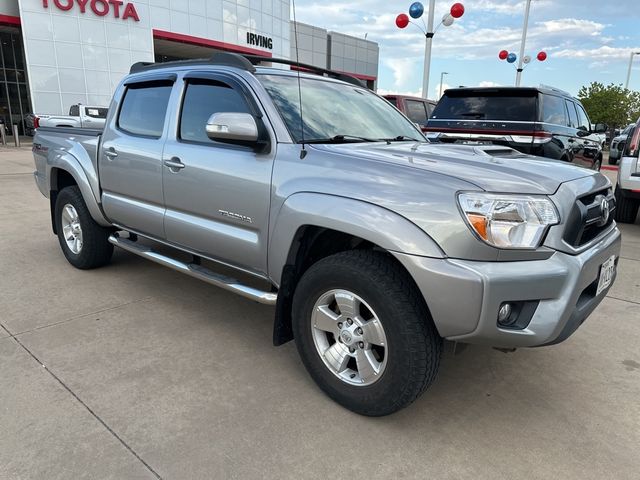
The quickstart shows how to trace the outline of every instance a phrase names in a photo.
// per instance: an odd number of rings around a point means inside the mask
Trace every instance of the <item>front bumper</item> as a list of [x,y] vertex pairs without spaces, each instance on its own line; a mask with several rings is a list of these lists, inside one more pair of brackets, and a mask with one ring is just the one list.
[[[606,295],[610,287],[595,296],[601,265],[613,255],[618,259],[621,246],[620,231],[615,227],[606,237],[589,249],[577,255],[556,252],[547,260],[508,262],[481,262],[453,259],[436,259],[393,253],[396,257],[409,271],[423,295],[440,335],[449,340],[467,343],[482,344],[504,348],[541,346],[560,342],[566,339],[584,322]],[[497,315],[502,302],[539,301],[534,313],[526,327],[518,330],[502,328],[497,324]]]

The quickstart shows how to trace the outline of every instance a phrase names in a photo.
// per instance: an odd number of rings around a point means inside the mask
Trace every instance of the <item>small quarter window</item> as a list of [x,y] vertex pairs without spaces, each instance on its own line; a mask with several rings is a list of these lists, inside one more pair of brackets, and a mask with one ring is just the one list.
[[160,138],[163,132],[168,104],[173,82],[167,81],[156,81],[129,85],[123,99],[118,120],[118,127],[129,134]]
[[237,91],[224,83],[211,80],[191,80],[187,85],[184,97],[180,123],[180,139],[187,141],[210,143],[216,143],[207,137],[206,128],[207,121],[212,114],[224,112],[241,113],[251,113],[243,96]]
[[80,116],[79,107],[78,105],[73,105],[70,107],[69,116],[77,117]]

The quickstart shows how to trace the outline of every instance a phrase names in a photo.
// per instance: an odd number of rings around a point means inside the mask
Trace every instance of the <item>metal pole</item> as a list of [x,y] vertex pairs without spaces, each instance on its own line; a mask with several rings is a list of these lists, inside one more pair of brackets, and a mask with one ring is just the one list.
[[426,38],[425,43],[424,70],[422,93],[422,95],[426,100],[428,97],[429,78],[430,72],[430,66],[432,45],[433,31],[435,8],[435,0],[429,0],[429,7]]
[[526,39],[528,27],[528,22],[530,10],[531,0],[526,0],[525,8],[525,12],[522,36],[520,50],[518,58],[518,66],[516,76],[516,81],[515,86],[519,87],[521,83],[521,79],[523,68],[523,60],[525,48]]
[[18,126],[17,124],[13,124],[13,132],[15,147],[20,147],[20,142],[19,135]]
[[4,123],[0,123],[0,136],[1,144],[6,146],[7,145],[6,134],[6,130],[5,125]]
[[439,95],[438,99],[440,99],[442,97],[443,79],[444,75],[448,75],[448,72],[441,72],[440,81]]
[[632,68],[633,56],[639,52],[631,52],[629,62],[627,76],[626,78],[625,89],[628,89],[629,84],[631,75]]

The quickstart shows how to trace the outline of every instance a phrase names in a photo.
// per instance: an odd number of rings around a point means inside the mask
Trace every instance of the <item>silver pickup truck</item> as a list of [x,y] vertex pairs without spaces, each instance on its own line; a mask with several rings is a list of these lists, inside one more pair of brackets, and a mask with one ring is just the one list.
[[506,348],[548,346],[567,339],[602,301],[615,278],[621,239],[612,214],[616,204],[611,184],[601,173],[522,154],[504,147],[429,144],[415,125],[385,100],[359,85],[358,80],[325,71],[315,74],[255,66],[244,57],[221,53],[209,60],[162,64],[136,64],[116,90],[104,130],[38,129],[34,140],[35,178],[41,193],[50,199],[53,230],[69,263],[84,270],[109,264],[114,246],[275,308],[274,343],[278,345],[294,339],[308,373],[332,399],[360,414],[378,416],[395,412],[415,400],[433,381],[440,364],[443,339]]

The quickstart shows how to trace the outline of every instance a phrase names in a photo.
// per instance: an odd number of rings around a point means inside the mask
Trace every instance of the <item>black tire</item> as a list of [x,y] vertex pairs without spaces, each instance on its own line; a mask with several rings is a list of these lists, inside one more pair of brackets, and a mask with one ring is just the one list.
[[622,223],[634,223],[637,217],[640,204],[639,200],[630,198],[623,196],[622,192],[618,184],[616,185],[615,194],[616,203],[615,218],[616,221]]
[[[339,253],[318,261],[305,272],[295,290],[293,301],[293,328],[297,349],[306,368],[313,379],[326,394],[342,406],[359,414],[370,416],[381,416],[393,413],[411,404],[435,379],[439,366],[442,350],[442,340],[437,332],[422,296],[406,272],[384,253],[362,250]],[[380,377],[372,384],[365,386],[351,385],[340,379],[324,364],[314,344],[311,322],[313,307],[323,294],[334,289],[345,289],[361,297],[376,313],[383,326],[387,340],[387,350],[386,366]]]
[[598,171],[600,171],[602,164],[602,157],[598,157],[594,162],[593,166],[592,164],[592,169]]
[[609,155],[608,163],[611,165],[617,165],[618,161],[618,159],[611,158]]
[[[85,203],[79,188],[75,185],[62,189],[58,194],[55,207],[55,216],[56,230],[61,248],[67,260],[76,268],[86,270],[100,267],[109,263],[113,253],[113,245],[107,241],[111,231],[97,224],[91,216]],[[62,211],[67,204],[71,205],[77,213],[82,231],[83,243],[79,253],[74,253],[67,244],[63,231],[62,220]]]

